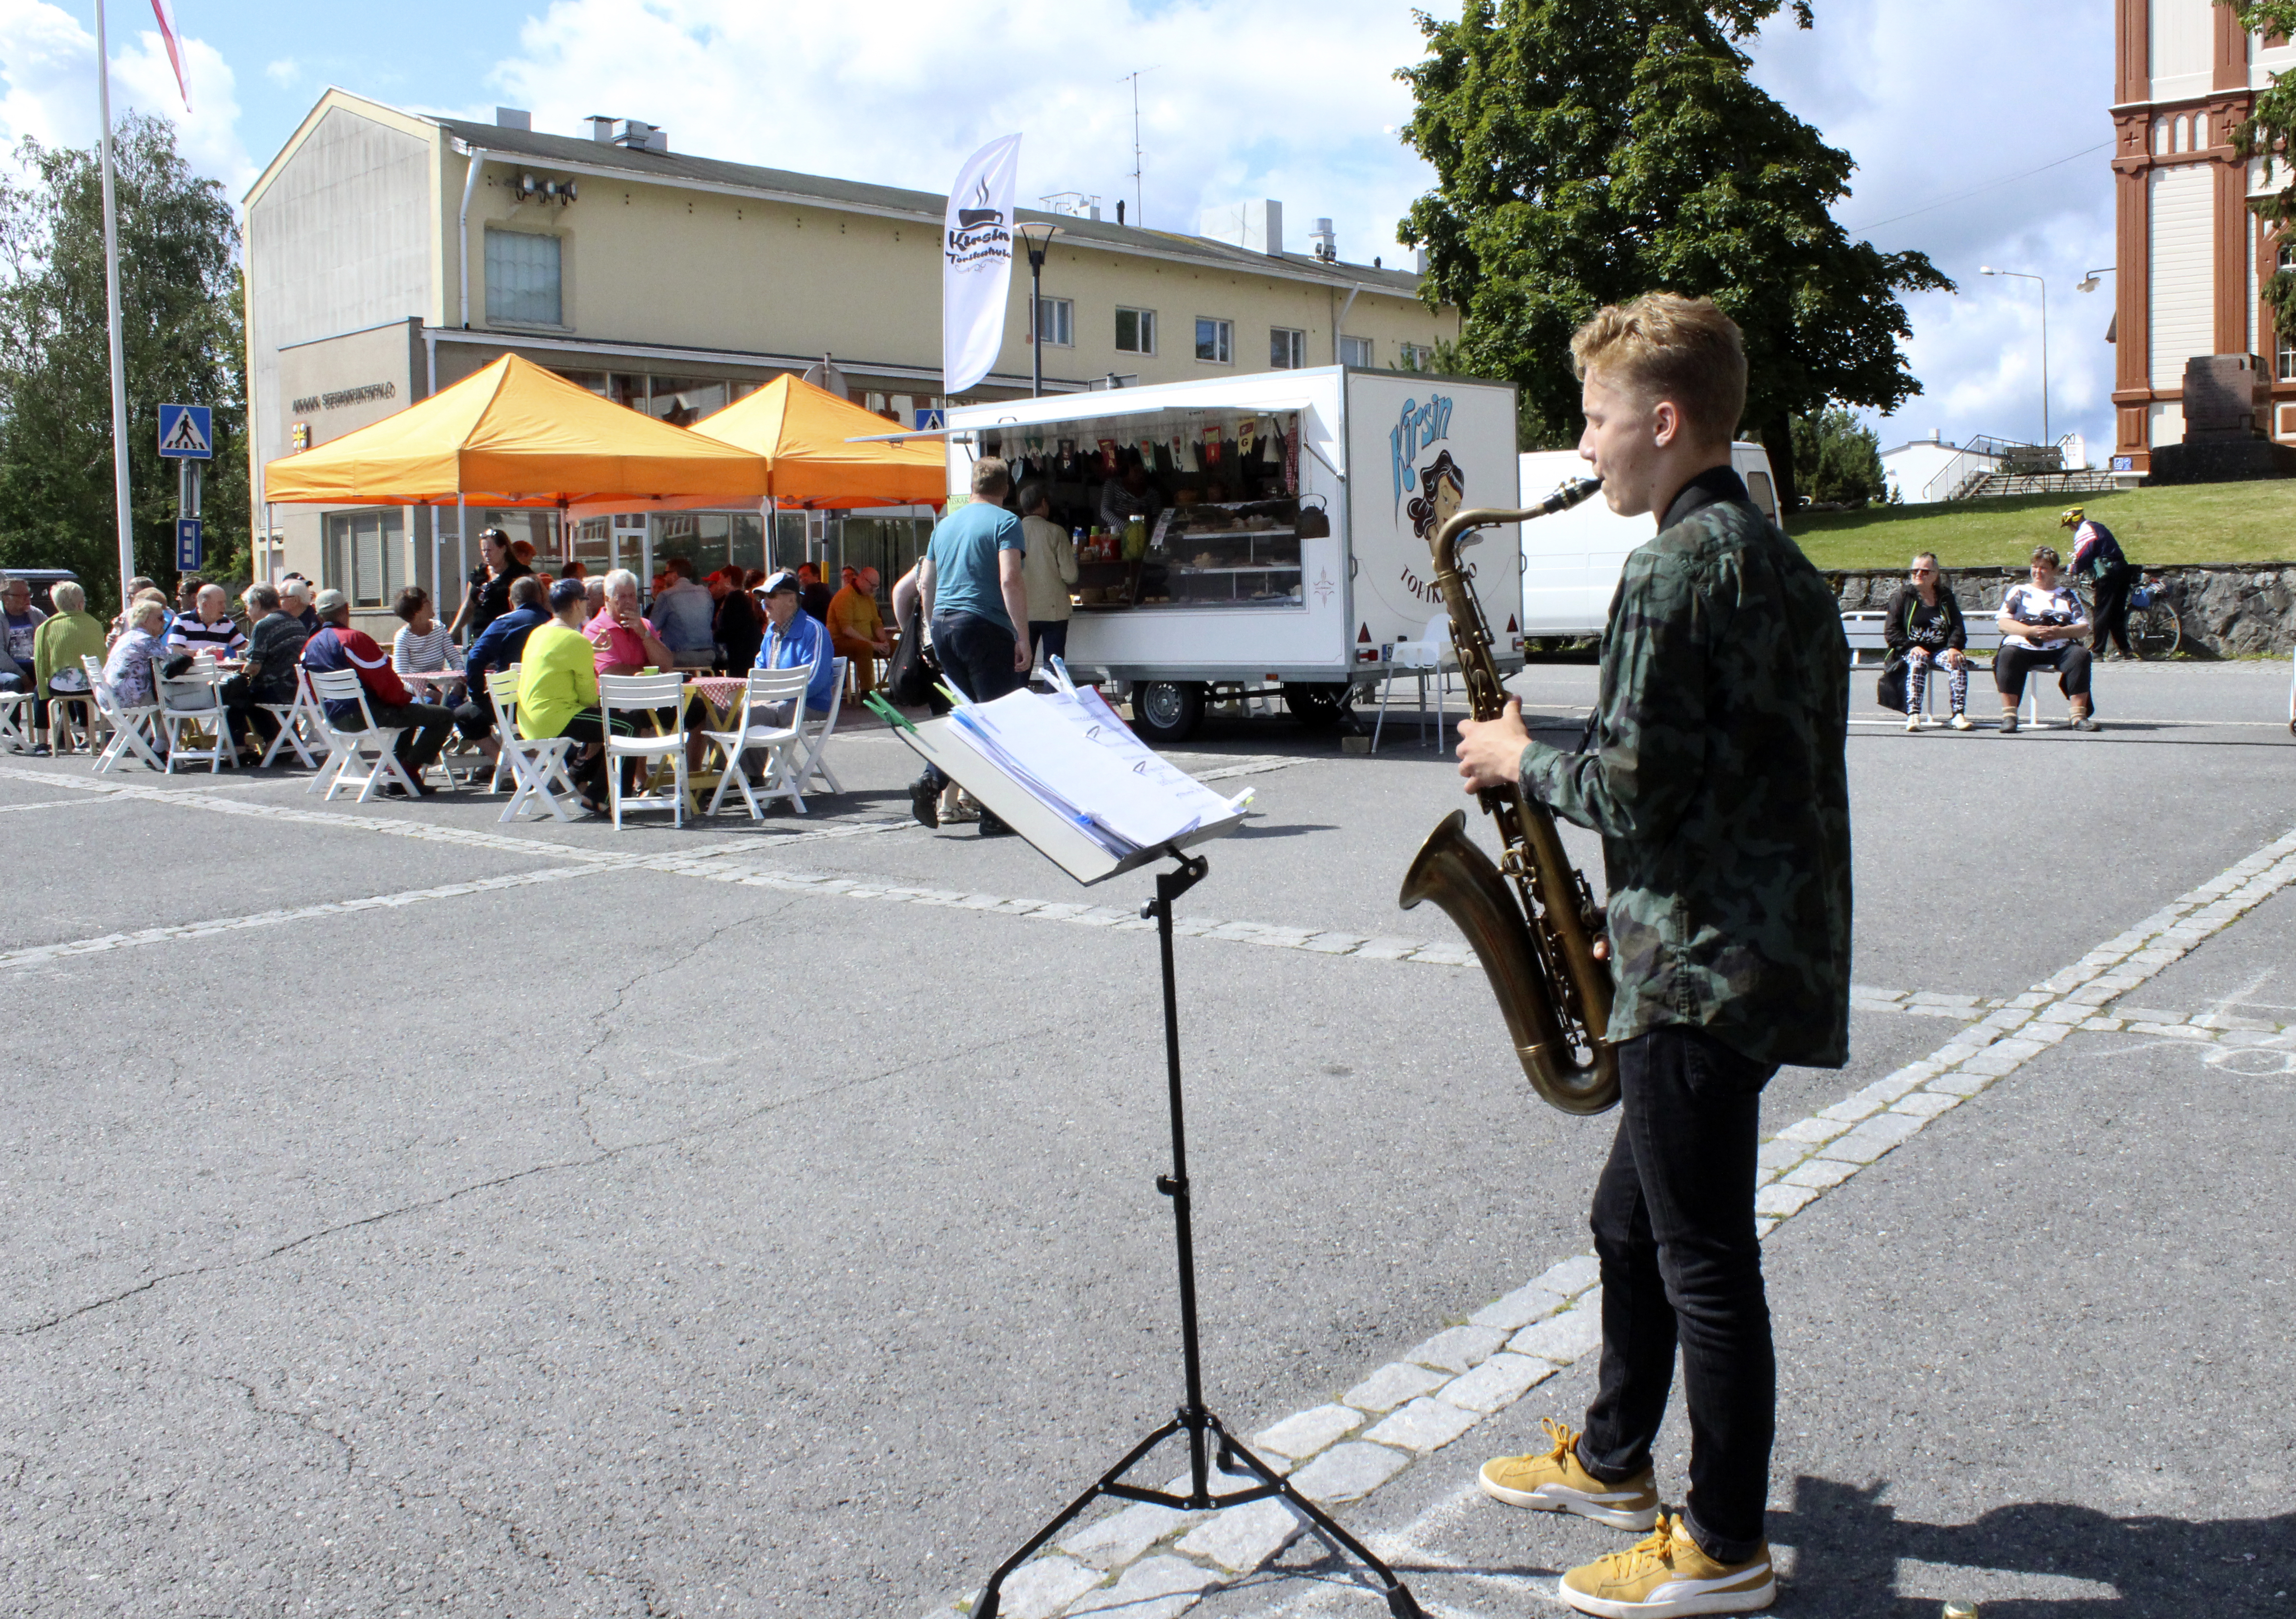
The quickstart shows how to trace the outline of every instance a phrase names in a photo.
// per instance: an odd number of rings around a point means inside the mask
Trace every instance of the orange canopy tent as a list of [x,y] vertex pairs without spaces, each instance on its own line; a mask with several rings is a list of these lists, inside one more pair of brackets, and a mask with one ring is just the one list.
[[[890,431],[888,420],[794,375],[785,374],[691,426],[693,434],[761,457],[767,468],[766,504],[784,510],[849,510],[918,505],[941,505],[947,499],[947,453],[939,439],[902,443],[849,441]],[[685,497],[667,497],[657,501],[617,504],[603,499],[583,503],[582,516],[618,511],[695,509],[725,503]]]
[[753,505],[770,492],[768,464],[750,450],[632,412],[512,353],[420,403],[327,444],[266,464],[265,500],[351,505],[444,505],[635,509],[652,504]]

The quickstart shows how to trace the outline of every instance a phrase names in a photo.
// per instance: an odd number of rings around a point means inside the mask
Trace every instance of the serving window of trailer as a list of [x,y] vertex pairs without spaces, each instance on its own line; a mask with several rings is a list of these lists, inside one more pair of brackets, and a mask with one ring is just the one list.
[[1022,491],[1044,490],[1052,520],[1075,538],[1079,577],[1070,591],[1078,612],[1218,609],[1304,611],[1301,539],[1332,533],[1322,495],[1301,496],[1300,412],[1177,409],[1157,413],[984,429],[974,453],[1003,456]]

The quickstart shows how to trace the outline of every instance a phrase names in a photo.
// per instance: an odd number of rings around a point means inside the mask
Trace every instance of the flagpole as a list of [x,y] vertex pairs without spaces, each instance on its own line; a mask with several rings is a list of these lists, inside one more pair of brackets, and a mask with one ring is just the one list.
[[114,446],[115,490],[122,611],[127,609],[128,581],[135,576],[126,384],[123,349],[111,131],[109,109],[108,56],[103,0],[94,0],[102,138],[101,143],[109,351]]

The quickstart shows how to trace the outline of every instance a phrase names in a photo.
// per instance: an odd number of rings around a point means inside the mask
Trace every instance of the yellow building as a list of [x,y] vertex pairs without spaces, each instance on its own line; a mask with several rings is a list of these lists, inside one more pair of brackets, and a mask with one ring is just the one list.
[[[907,425],[939,399],[941,196],[676,153],[663,131],[631,119],[593,119],[577,134],[538,133],[525,113],[502,108],[493,126],[417,115],[329,90],[246,195],[247,331],[259,572],[298,571],[346,591],[364,612],[384,610],[400,584],[451,579],[475,555],[462,548],[457,514],[264,506],[262,464],[383,417],[512,349],[631,407],[683,423],[707,415],[775,375],[831,359],[854,397]],[[1281,204],[1254,201],[1206,215],[1215,236],[1150,231],[1080,212],[1019,211],[1021,227],[1057,226],[1043,269],[1043,382],[1047,392],[1337,363],[1413,369],[1459,330],[1456,310],[1427,308],[1414,272],[1340,262],[1324,229],[1307,254],[1284,251]],[[684,553],[708,568],[816,557],[905,568],[917,536],[910,521],[778,519],[772,535],[756,513],[594,521],[563,535],[549,514],[485,514],[553,556],[577,556],[595,569]],[[1002,352],[989,376],[960,402],[1027,396],[1034,362],[1026,258],[1016,255]]]

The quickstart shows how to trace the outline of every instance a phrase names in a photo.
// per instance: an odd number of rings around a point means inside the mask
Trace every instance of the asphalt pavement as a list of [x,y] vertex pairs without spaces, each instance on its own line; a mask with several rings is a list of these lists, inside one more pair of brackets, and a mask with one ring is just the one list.
[[[906,751],[858,724],[834,744],[845,792],[761,822],[498,825],[499,798],[322,805],[301,775],[91,777],[83,760],[0,760],[9,1105],[0,1138],[0,1602],[56,1614],[922,1614],[958,1597],[1178,1396],[1153,936],[1128,917],[1145,876],[1083,891],[1018,842],[906,826]],[[1772,1534],[1792,1550],[1786,1612],[1924,1612],[1958,1580],[2008,1614],[2182,1612],[2202,1569],[2212,1613],[2288,1613],[2296,1435],[2277,1386],[2290,1315],[2287,1226],[2294,897],[2255,908],[2129,996],[2170,1024],[2218,1012],[2265,1025],[2240,1048],[2127,1031],[2074,1033],[1782,1226],[1769,1239],[1783,1409]],[[1447,764],[1406,727],[1365,759],[1277,718],[1218,714],[1178,757],[1259,811],[1181,907],[1180,974],[1210,1398],[1241,1433],[1311,1408],[1586,1245],[1584,1204],[1610,1131],[1537,1105],[1511,1064],[1489,993],[1441,915],[1393,905],[1412,849],[1459,798]],[[1887,1075],[2296,826],[2284,665],[2106,667],[2100,735],[1902,733],[1862,701],[1853,736],[1859,999],[1849,1071],[1785,1071],[1764,1097],[1769,1134]],[[1408,1566],[1432,1613],[1547,1612],[1540,1573],[1609,1546],[1602,1532],[1460,1498],[1478,1459],[1585,1401],[1585,1359],[1341,1512]],[[1380,1611],[1307,1541],[1207,1599],[1207,1612]],[[1575,736],[1595,671],[1542,665],[1519,681],[1545,736]],[[1893,1010],[1915,990],[1976,1001]],[[1567,836],[1600,889],[1598,850]]]

